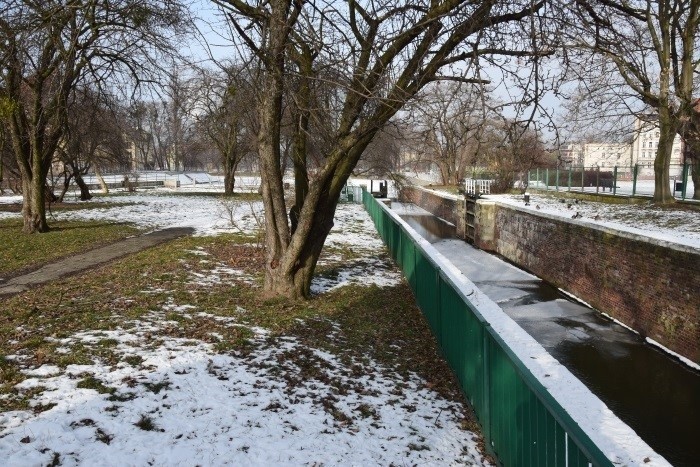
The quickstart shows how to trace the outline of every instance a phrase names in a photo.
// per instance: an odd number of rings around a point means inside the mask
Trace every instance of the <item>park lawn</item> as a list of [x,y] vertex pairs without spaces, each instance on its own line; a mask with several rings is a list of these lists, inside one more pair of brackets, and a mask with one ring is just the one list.
[[[263,253],[250,235],[226,234],[215,237],[187,237],[150,249],[89,272],[0,301],[4,312],[0,317],[0,413],[15,410],[46,414],[63,410],[61,397],[71,399],[74,393],[90,389],[106,401],[105,420],[94,414],[69,426],[97,427],[96,445],[142,436],[152,436],[151,431],[173,432],[186,416],[193,427],[202,422],[216,429],[208,443],[217,452],[224,408],[220,417],[212,420],[187,404],[215,404],[222,396],[211,391],[208,380],[218,381],[226,391],[240,390],[239,397],[229,400],[238,419],[252,406],[263,405],[262,419],[244,429],[254,431],[262,447],[273,425],[288,426],[290,432],[275,438],[279,450],[287,456],[285,443],[313,443],[289,458],[290,463],[314,459],[316,441],[328,451],[328,459],[340,461],[352,451],[360,462],[416,461],[425,460],[485,462],[477,424],[447,364],[441,359],[435,342],[403,279],[384,286],[353,283],[327,289],[308,301],[266,300],[261,297]],[[337,279],[353,263],[366,261],[340,248],[329,248],[317,270],[322,281]],[[180,355],[206,350],[205,370],[197,383],[207,398],[193,402],[182,390],[186,378],[199,370],[191,360],[180,368]],[[244,462],[267,463],[271,454],[244,440],[236,455]],[[55,396],[54,380],[60,380],[59,388],[74,384],[71,395]],[[359,446],[380,442],[386,452],[370,454]],[[159,402],[162,396],[166,404],[146,412],[143,408],[147,397]],[[132,423],[116,429],[111,417],[129,416]],[[239,390],[240,367],[254,380]],[[394,269],[385,251],[373,255],[385,263],[383,268]],[[457,443],[446,455],[437,445],[447,440]],[[182,411],[173,425],[168,417],[179,405]],[[47,445],[45,457],[65,454]],[[79,417],[74,401],[67,417]],[[221,446],[222,452],[232,448],[227,437]],[[173,445],[190,442],[179,434]],[[346,441],[355,447],[336,453]],[[165,366],[159,365],[165,348],[168,354]],[[312,422],[317,416],[326,417],[322,425]],[[167,449],[151,439],[155,449]],[[246,398],[251,390],[257,394],[253,399]],[[391,430],[407,430],[404,436]]]
[[9,218],[0,220],[0,278],[7,278],[39,267],[52,261],[114,242],[121,239],[138,234],[140,230],[133,226],[121,223],[109,223],[102,221],[50,221],[52,231],[46,233],[29,235],[22,233],[22,218]]

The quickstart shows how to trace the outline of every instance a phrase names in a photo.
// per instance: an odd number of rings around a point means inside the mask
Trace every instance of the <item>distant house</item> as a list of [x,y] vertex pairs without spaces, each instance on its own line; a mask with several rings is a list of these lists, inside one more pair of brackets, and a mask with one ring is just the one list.
[[573,143],[562,146],[559,152],[561,162],[568,167],[581,167],[592,168],[599,167],[611,171],[618,166],[618,172],[625,173],[631,171],[631,145],[623,143]]
[[[654,176],[654,162],[658,148],[660,133],[659,128],[653,117],[646,120],[635,119],[634,140],[632,144],[632,164],[639,164],[639,174],[643,176]],[[670,176],[679,176],[682,172],[682,139],[676,134],[673,145],[671,159]]]
[[[559,152],[561,161],[567,166],[592,168],[597,167],[611,171],[616,166],[619,173],[630,173],[634,165],[638,165],[638,175],[646,177],[654,176],[654,163],[659,143],[660,132],[653,115],[644,120],[639,118],[635,119],[633,139],[632,144],[618,143],[573,143],[562,146]],[[683,153],[683,143],[681,137],[676,135],[673,145],[671,161],[670,176],[678,176],[682,173]]]
[[630,144],[618,143],[588,143],[584,145],[584,165],[587,167],[598,167],[610,171],[617,167],[619,172],[625,173],[631,171],[632,160],[631,155],[632,146]]
[[560,157],[561,162],[567,167],[581,167],[584,163],[584,145],[577,143],[570,143],[562,146],[559,151]]

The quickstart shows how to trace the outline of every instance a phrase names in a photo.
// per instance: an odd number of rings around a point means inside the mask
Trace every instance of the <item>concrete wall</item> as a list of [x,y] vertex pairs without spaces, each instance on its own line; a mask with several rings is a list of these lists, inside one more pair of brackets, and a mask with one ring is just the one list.
[[486,242],[475,242],[478,247],[493,251],[551,283],[571,293],[636,330],[643,336],[651,338],[689,359],[700,363],[700,252],[693,248],[680,246],[628,233],[589,225],[581,222],[522,211],[515,207],[489,202],[483,207],[494,211],[491,225],[487,222],[476,228],[494,232],[493,240]]
[[464,199],[460,196],[444,194],[439,194],[431,190],[419,187],[404,187],[400,190],[398,199],[402,202],[409,202],[415,204],[432,213],[436,216],[455,225],[457,230],[457,235],[461,238],[465,238],[466,225],[465,224],[465,206]]

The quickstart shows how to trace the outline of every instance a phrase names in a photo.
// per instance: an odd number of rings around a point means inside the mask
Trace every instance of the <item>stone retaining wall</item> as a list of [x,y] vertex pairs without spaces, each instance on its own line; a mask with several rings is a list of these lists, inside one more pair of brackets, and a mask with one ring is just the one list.
[[495,234],[495,240],[484,246],[547,281],[571,293],[627,325],[641,334],[700,364],[700,251],[694,249],[628,233],[590,225],[583,222],[519,210],[515,207],[491,203],[495,210],[493,230]]
[[[477,203],[475,214],[475,246],[501,255],[513,263],[587,302],[597,309],[612,316],[638,332],[695,362],[700,364],[700,250],[589,224],[581,221],[535,213],[482,198]],[[460,237],[465,239],[465,202],[456,196],[442,195],[433,191],[416,187],[407,187],[401,190],[398,200],[413,203],[456,225]]]

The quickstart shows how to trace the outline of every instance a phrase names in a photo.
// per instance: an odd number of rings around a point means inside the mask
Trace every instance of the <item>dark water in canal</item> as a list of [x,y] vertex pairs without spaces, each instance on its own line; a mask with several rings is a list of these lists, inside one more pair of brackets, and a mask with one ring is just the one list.
[[414,230],[420,235],[431,243],[437,242],[443,239],[456,237],[456,230],[455,226],[444,221],[434,216],[420,215],[401,215],[401,218]]
[[419,215],[400,215],[407,223],[450,259],[488,296],[502,307],[506,313],[539,342],[554,357],[574,374],[622,420],[656,451],[676,466],[700,466],[700,373],[645,342],[642,338],[591,309],[570,299],[553,286],[515,268],[498,257],[476,249],[459,240],[449,240],[455,236],[455,227],[433,216]]

